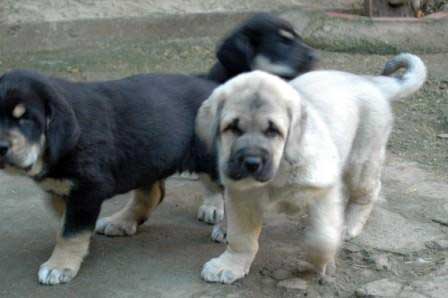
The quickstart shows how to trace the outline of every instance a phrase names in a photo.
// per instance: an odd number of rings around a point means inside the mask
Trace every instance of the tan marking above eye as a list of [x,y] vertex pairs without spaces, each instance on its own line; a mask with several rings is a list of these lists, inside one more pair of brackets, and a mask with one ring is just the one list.
[[12,112],[13,117],[18,119],[22,117],[25,114],[26,110],[25,106],[23,104],[20,104],[16,105]]
[[294,34],[284,29],[280,29],[278,33],[283,37],[287,39],[293,40],[295,38]]

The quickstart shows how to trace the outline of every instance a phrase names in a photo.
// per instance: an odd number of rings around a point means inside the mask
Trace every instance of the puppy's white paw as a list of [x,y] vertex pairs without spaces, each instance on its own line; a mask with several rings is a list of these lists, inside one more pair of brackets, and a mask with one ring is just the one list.
[[222,221],[224,217],[224,212],[223,207],[212,205],[202,204],[204,205],[201,205],[198,211],[198,215],[197,216],[198,220],[203,221],[209,224],[216,224]]
[[233,263],[228,263],[224,261],[222,257],[212,259],[205,264],[201,273],[201,277],[206,281],[211,282],[217,282],[226,284],[230,284],[234,282],[239,279],[243,278],[248,272],[248,270],[245,270],[244,265]]
[[95,229],[97,233],[112,237],[117,236],[130,236],[136,234],[137,230],[137,226],[138,226],[136,221],[128,220],[124,220],[123,218],[119,218],[111,216],[112,217],[107,217],[99,219],[96,224],[96,228]]
[[220,224],[217,224],[213,226],[213,227],[211,235],[212,240],[219,243],[227,243],[227,234],[226,230],[224,226]]
[[70,268],[64,268],[54,267],[45,263],[41,265],[38,274],[38,279],[41,284],[50,285],[54,285],[64,283],[66,283],[70,281],[77,275],[78,269]]

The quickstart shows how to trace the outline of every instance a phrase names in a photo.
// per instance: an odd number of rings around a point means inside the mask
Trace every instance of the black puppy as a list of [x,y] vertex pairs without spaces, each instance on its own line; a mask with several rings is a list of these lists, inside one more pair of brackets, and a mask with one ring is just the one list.
[[163,180],[176,172],[187,170],[214,174],[214,163],[212,157],[205,155],[201,144],[195,142],[194,133],[195,117],[201,103],[211,94],[217,83],[192,76],[178,75],[139,75],[115,81],[84,83],[77,83],[49,77],[34,72],[15,70],[0,77],[0,166],[7,171],[29,176],[50,194],[52,206],[62,218],[62,229],[57,238],[56,246],[49,260],[42,265],[38,274],[40,283],[55,284],[69,281],[76,275],[87,252],[91,235],[103,201],[115,195],[135,190],[134,197],[124,209],[101,222],[98,229],[108,235],[134,234],[137,226],[145,221],[152,209],[159,204],[163,197]]
[[279,76],[288,80],[294,78],[298,75],[311,70],[316,61],[316,55],[314,50],[304,43],[301,37],[296,32],[290,23],[278,17],[265,13],[259,13],[249,19],[229,34],[218,48],[217,55],[218,62],[216,63],[207,76],[207,78],[220,83],[224,82],[238,74],[254,70],[262,70]]

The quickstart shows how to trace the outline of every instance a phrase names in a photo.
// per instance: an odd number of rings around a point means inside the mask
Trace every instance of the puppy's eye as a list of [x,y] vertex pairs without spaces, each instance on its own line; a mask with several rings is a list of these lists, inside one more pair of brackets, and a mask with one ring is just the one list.
[[22,117],[19,121],[19,126],[20,124],[23,128],[25,126],[29,126],[33,124],[33,122],[30,118],[26,117]]
[[282,134],[278,128],[271,122],[270,121],[268,128],[264,131],[264,135],[270,138],[276,137],[278,136],[282,136]]
[[242,129],[238,127],[238,122],[239,121],[235,120],[224,128],[223,132],[229,132],[235,135],[240,136],[244,133]]
[[27,112],[26,112],[19,118],[21,119],[17,119],[19,125],[23,126],[27,126],[32,124],[33,122],[33,118],[31,114]]

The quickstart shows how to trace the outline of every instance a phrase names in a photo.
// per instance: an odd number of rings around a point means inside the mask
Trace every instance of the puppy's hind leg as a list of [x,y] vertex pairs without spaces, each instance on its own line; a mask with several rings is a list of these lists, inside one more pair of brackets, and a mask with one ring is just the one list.
[[96,233],[103,234],[109,236],[129,236],[135,234],[138,226],[144,223],[148,218],[153,209],[157,207],[163,200],[165,193],[164,181],[158,181],[151,186],[152,187],[138,189],[134,191],[133,197],[125,206],[125,207],[114,214],[108,217],[101,218],[96,225]]
[[358,130],[357,136],[353,144],[352,151],[345,169],[344,177],[349,199],[345,214],[346,223],[344,239],[347,240],[354,238],[360,234],[368,219],[374,206],[374,203],[378,200],[381,188],[381,179],[382,169],[385,158],[387,142],[392,128],[392,115],[390,111],[390,107],[386,105],[380,105],[381,100],[374,101],[372,97],[371,102],[375,102],[375,106],[376,112],[369,115],[364,121],[365,122]]
[[347,240],[353,239],[359,235],[363,229],[371,213],[375,203],[378,200],[381,188],[381,172],[385,154],[385,148],[384,148],[362,164],[352,166],[348,171],[346,178],[346,182],[348,190],[349,199],[345,214],[345,218],[346,218],[344,239]]
[[207,176],[201,174],[200,179],[204,189],[204,196],[202,204],[199,208],[197,216],[198,220],[205,222],[209,224],[217,224],[223,220],[224,216],[224,205],[222,193],[221,189]]

